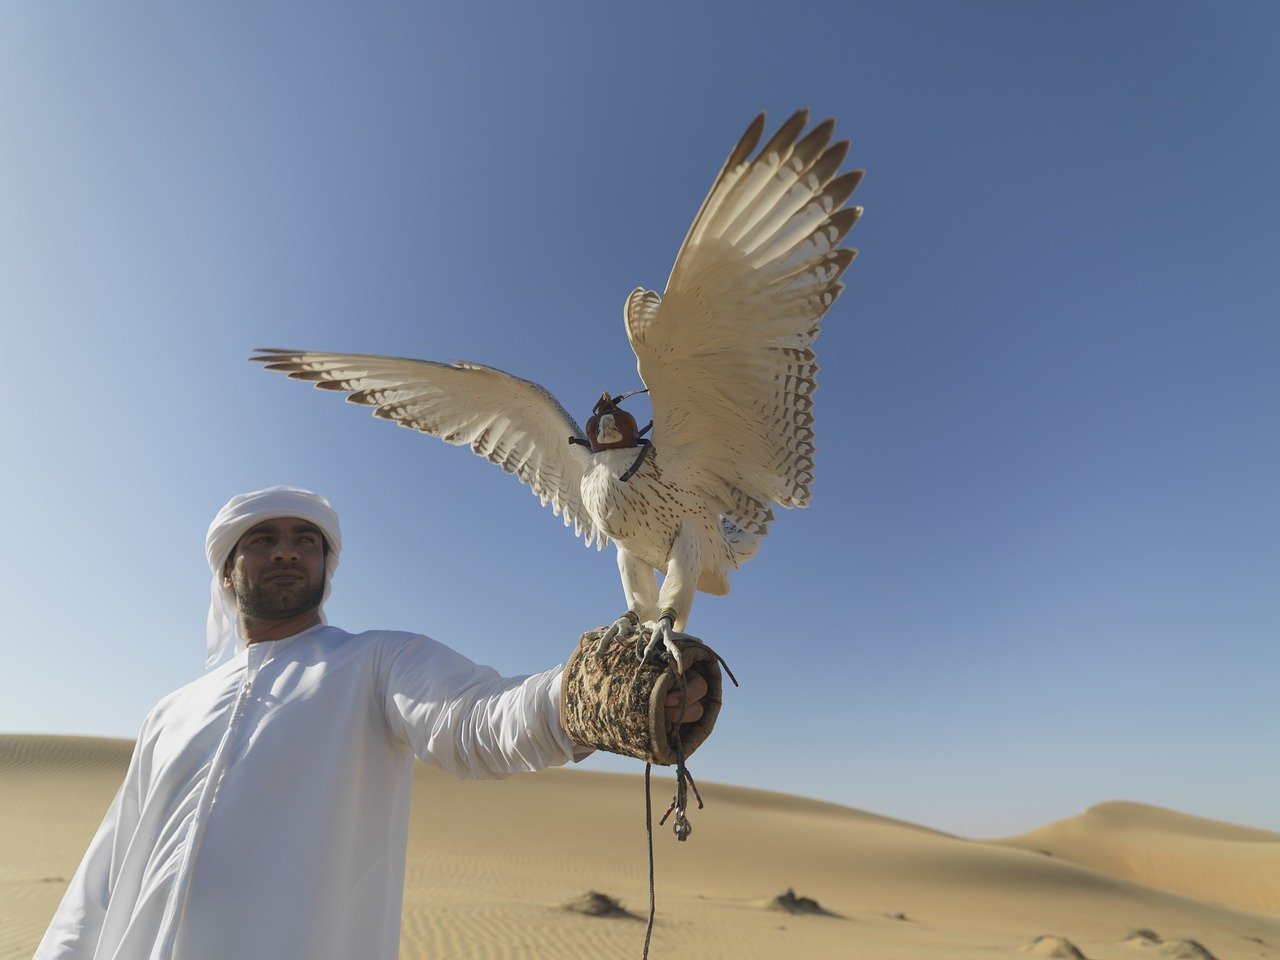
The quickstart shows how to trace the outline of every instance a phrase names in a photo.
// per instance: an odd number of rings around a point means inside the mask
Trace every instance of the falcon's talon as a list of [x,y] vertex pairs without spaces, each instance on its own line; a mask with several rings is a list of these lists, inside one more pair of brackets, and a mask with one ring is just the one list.
[[654,626],[650,640],[639,658],[642,663],[646,663],[657,651],[660,644],[663,648],[669,662],[674,664],[678,676],[684,676],[686,668],[680,647],[675,641],[682,639],[689,639],[689,635],[675,631],[669,618],[663,617]]
[[613,624],[609,626],[601,637],[595,652],[596,657],[602,657],[607,649],[615,640],[620,641],[624,640],[637,630],[639,619],[635,613],[629,610],[615,620]]

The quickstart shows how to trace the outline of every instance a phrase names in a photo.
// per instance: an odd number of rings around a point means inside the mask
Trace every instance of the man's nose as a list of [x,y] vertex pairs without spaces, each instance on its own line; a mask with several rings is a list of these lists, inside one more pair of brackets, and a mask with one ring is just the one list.
[[288,560],[297,560],[301,557],[297,546],[290,542],[280,542],[276,547],[272,554],[273,559]]

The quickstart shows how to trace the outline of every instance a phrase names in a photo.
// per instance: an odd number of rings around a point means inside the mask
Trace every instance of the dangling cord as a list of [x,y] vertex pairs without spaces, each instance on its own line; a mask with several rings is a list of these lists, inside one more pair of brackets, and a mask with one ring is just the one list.
[[[671,734],[677,757],[677,790],[671,805],[661,819],[658,826],[662,826],[673,811],[678,811],[675,826],[677,838],[683,842],[691,833],[691,826],[685,813],[687,798],[686,785],[692,788],[700,810],[704,804],[695,782],[685,764],[682,739],[680,734],[681,724],[676,722]],[[655,918],[656,909],[651,786],[651,763],[646,761],[645,772],[646,812],[646,828],[648,847],[649,885],[649,914],[644,944],[643,960],[647,960]],[[687,699],[687,685],[684,676],[678,676],[681,695],[679,716],[683,717]],[[736,687],[738,683],[724,660],[717,655],[717,658]]]
[[643,960],[648,960],[648,954],[655,918],[655,893],[653,839],[651,788],[651,764],[646,761],[645,774],[646,804],[646,826],[648,845],[649,886],[649,914],[644,943]]
[[[646,816],[646,829],[648,848],[649,886],[649,914],[646,930],[642,960],[648,960],[649,948],[656,915],[655,872],[653,845],[653,832],[651,786],[651,763],[646,761],[645,772]],[[680,723],[674,726],[673,735],[677,752],[677,761],[678,795],[681,801],[677,824],[677,835],[680,840],[685,840],[690,832],[686,829],[682,835],[679,828],[682,820],[687,828],[688,822],[684,815],[683,791],[684,777],[688,776],[684,766],[682,743],[680,739]],[[687,689],[684,678],[680,677],[681,695],[680,716],[683,716]],[[659,825],[665,824],[667,817],[677,805],[674,798],[672,806],[663,817]],[[698,795],[698,805],[702,808],[702,800]]]
[[[677,761],[676,780],[676,791],[671,804],[659,822],[659,826],[664,825],[668,817],[675,811],[674,831],[678,840],[682,842],[688,839],[692,831],[692,826],[686,815],[687,797],[687,788],[692,787],[699,809],[703,808],[704,804],[694,781],[685,764],[680,722],[673,726],[670,736],[675,748]],[[679,716],[683,717],[687,699],[687,683],[684,676],[680,675],[678,680],[681,697]]]

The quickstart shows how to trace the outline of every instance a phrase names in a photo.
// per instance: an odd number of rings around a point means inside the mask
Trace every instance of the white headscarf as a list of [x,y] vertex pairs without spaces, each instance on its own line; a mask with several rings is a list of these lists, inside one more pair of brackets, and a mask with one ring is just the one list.
[[[237,606],[233,590],[224,584],[224,565],[229,555],[241,537],[255,525],[266,520],[287,517],[295,517],[312,522],[321,530],[327,543],[325,584],[321,603],[328,598],[333,574],[337,569],[341,545],[341,537],[338,518],[326,499],[310,491],[286,486],[276,486],[235,496],[219,512],[210,525],[206,539],[206,554],[212,574],[211,599],[206,632],[207,650],[206,669],[214,665],[222,655],[235,631],[237,620]],[[243,639],[237,636],[236,653],[246,648]],[[321,609],[320,622],[327,622]]]

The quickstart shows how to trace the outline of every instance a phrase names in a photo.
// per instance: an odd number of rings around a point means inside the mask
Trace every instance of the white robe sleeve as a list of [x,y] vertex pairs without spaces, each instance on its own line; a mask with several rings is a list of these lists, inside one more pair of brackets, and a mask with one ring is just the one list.
[[390,654],[385,671],[384,711],[393,737],[409,745],[421,760],[460,778],[498,778],[564,763],[590,752],[574,746],[561,725],[559,703],[562,666],[528,677],[504,678],[490,667],[480,666],[447,647],[425,636],[414,636]]
[[145,737],[140,736],[124,780],[67,888],[63,898],[34,956],[34,960],[90,960],[94,958],[118,871],[120,858],[137,822],[138,812],[140,750]]

